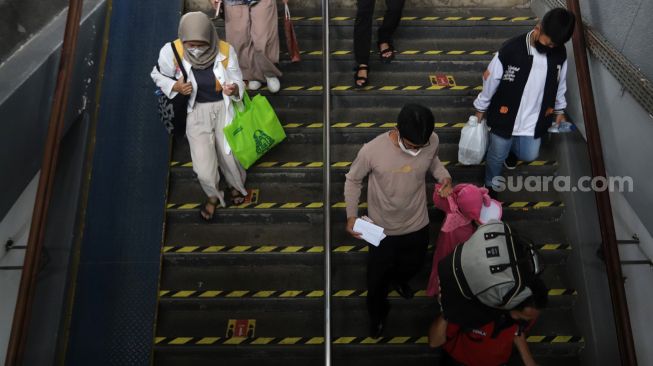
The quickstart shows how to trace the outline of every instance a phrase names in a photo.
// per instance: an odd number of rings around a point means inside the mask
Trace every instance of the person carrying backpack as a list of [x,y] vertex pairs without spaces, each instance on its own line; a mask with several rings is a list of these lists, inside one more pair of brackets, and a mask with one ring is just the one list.
[[223,193],[219,186],[220,175],[218,169],[222,170],[227,183],[231,188],[233,203],[238,205],[248,193],[245,187],[246,172],[232,153],[223,133],[223,128],[230,123],[234,116],[234,103],[242,100],[245,90],[236,52],[233,47],[219,39],[216,31],[208,16],[200,12],[192,12],[184,15],[180,21],[177,41],[167,43],[161,48],[157,65],[151,72],[152,79],[165,95],[172,100],[179,94],[188,96],[186,125],[185,132],[190,146],[193,168],[208,199],[201,207],[200,214],[203,219],[208,221],[212,219],[217,205],[226,206]]
[[526,332],[533,327],[542,310],[546,307],[548,300],[548,290],[540,280],[535,280],[531,285],[532,295],[511,310],[501,313],[496,319],[481,326],[466,328],[462,325],[451,322],[447,322],[445,334],[446,339],[442,347],[445,354],[445,365],[456,366],[498,366],[505,365],[511,357],[514,345],[517,349],[524,366],[536,366],[537,364],[530,351],[526,338]]
[[[493,220],[479,227],[465,243],[456,247],[453,252],[441,260],[438,269],[440,280],[440,302],[442,313],[432,325],[429,334],[429,343],[431,347],[438,347],[449,341],[449,346],[444,347],[457,362],[466,365],[502,365],[509,359],[513,340],[517,342],[525,362],[532,361],[520,338],[514,338],[514,321],[524,320],[533,321],[546,304],[547,288],[540,279],[541,268],[538,254],[530,243],[513,233],[509,225],[503,222]],[[501,333],[508,328],[507,333]]]

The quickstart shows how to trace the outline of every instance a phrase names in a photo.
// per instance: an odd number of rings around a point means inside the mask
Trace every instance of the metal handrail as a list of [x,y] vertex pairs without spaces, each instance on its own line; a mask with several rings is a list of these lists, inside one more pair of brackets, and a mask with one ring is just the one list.
[[[609,286],[612,299],[613,314],[617,331],[618,344],[622,365],[633,366],[637,365],[637,361],[631,326],[617,241],[609,191],[596,191],[595,195],[597,204],[603,251],[605,256]],[[573,46],[582,107],[592,174],[595,177],[607,177],[603,155],[590,73],[587,55],[587,48],[579,0],[567,0],[567,8],[576,16],[576,29],[573,36]]]
[[330,29],[329,18],[330,20],[329,4],[328,0],[322,0],[322,34],[323,82],[323,162],[324,224],[324,251],[325,255],[324,266],[325,285],[324,292],[324,336],[325,366],[331,366],[331,261],[331,199],[330,197],[331,191],[330,168],[331,170],[330,141],[330,72],[330,48],[329,41]]
[[18,295],[5,362],[5,366],[14,366],[22,364],[30,319],[40,261],[48,215],[49,205],[51,200],[59,152],[60,142],[63,134],[70,79],[73,71],[83,0],[70,0],[69,5],[56,84],[49,123],[44,154],[31,224]]

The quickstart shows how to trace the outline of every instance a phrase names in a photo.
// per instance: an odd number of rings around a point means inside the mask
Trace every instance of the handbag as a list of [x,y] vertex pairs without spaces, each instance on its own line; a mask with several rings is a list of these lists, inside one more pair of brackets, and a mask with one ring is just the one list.
[[301,61],[300,52],[296,35],[291,19],[289,8],[287,4],[285,4],[285,16],[284,25],[285,35],[288,52],[290,56],[292,62],[297,62]]
[[[172,99],[167,97],[164,93],[159,91],[158,96],[158,110],[161,121],[169,134],[173,134],[176,136],[182,136],[185,134],[188,103],[190,96],[179,93]],[[184,82],[188,81],[188,76],[184,68],[179,54],[173,42],[169,42],[175,56],[177,63],[181,70]],[[174,80],[178,79],[172,78]]]
[[234,118],[230,124],[223,129],[224,134],[234,155],[246,170],[265,154],[286,138],[285,132],[275,112],[266,97],[259,94],[250,99],[246,92],[244,94],[242,105],[243,109],[234,108],[235,112]]
[[461,164],[468,165],[476,165],[482,162],[488,147],[489,132],[484,121],[478,121],[477,116],[470,116],[468,121],[461,131],[461,137],[459,143],[458,160]]

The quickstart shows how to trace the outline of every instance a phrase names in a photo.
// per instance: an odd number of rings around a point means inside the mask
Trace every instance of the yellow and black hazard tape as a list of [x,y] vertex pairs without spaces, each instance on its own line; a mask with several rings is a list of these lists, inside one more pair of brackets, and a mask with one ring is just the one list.
[[[229,298],[235,299],[242,298],[269,299],[309,298],[319,298],[324,297],[324,290],[260,290],[256,291],[244,290],[162,290],[158,293],[161,299],[206,299]],[[358,298],[367,296],[367,290],[353,289],[334,290],[331,297],[342,298]],[[577,291],[573,289],[549,289],[549,296],[570,296],[577,295]],[[418,290],[414,296],[420,298],[425,298],[429,297],[425,290]],[[401,296],[395,291],[391,291],[388,296],[392,298],[397,298]]]
[[[393,128],[397,126],[396,122],[337,122],[331,124],[331,128]],[[321,122],[317,122],[313,123],[287,123],[282,126],[286,129],[295,128],[323,128],[324,124]],[[435,122],[435,129],[450,128],[462,129],[466,124],[466,122],[449,123],[443,122]]]
[[[538,19],[536,17],[526,16],[513,17],[505,16],[423,16],[419,17],[413,16],[404,16],[400,19],[404,22],[417,21],[499,21],[520,22],[533,21]],[[296,17],[291,17],[291,20],[296,21],[322,21],[323,17],[319,16],[309,17],[304,17],[298,16]],[[341,16],[330,17],[330,21],[338,22],[351,21],[355,20],[355,17]],[[383,17],[377,17],[378,21],[383,20]]]
[[[262,203],[248,203],[240,205],[234,205],[227,207],[230,209],[319,209],[324,207],[324,202],[264,202]],[[563,203],[559,201],[547,201],[535,202],[519,201],[517,202],[504,202],[502,207],[510,209],[524,209],[522,210],[564,207]],[[174,210],[194,210],[200,207],[203,203],[167,203],[167,209]],[[339,202],[332,205],[331,208],[336,208],[343,209],[347,206],[345,202]],[[362,208],[367,208],[367,203],[363,202],[357,207]]]
[[[371,85],[361,88],[356,88],[352,85],[339,85],[331,87],[331,91],[346,91],[353,90],[360,91],[358,90],[374,91],[438,91],[442,90],[453,91],[463,91],[468,90],[481,91],[483,86],[473,86],[457,85],[453,86],[431,85],[387,85],[383,86],[379,85]],[[304,91],[315,92],[322,91],[323,87],[320,85],[315,86],[293,85],[293,86],[282,87],[282,91]],[[267,90],[267,86],[260,89],[263,90]]]
[[[427,50],[419,50],[409,49],[407,50],[397,51],[396,54],[401,55],[432,55],[436,56],[449,55],[455,56],[462,55],[472,55],[476,56],[489,55],[495,51],[485,50],[439,50],[435,49]],[[330,52],[332,56],[347,56],[353,54],[353,50],[338,50]],[[323,50],[315,50],[311,51],[303,51],[299,53],[305,55],[316,56],[320,56],[323,54]]]
[[[311,246],[298,246],[288,245],[284,246],[270,245],[234,245],[230,246],[224,245],[194,246],[188,246],[180,245],[178,246],[163,246],[163,253],[170,254],[209,254],[222,253],[227,254],[256,253],[260,254],[271,253],[291,254],[304,253],[324,253],[324,247],[319,245]],[[335,253],[361,253],[370,251],[368,245],[338,245],[331,250]],[[536,248],[541,251],[561,251],[570,250],[571,246],[567,244],[548,243],[536,245]],[[428,249],[433,250],[435,245],[431,244]]]
[[[293,162],[267,161],[258,163],[253,166],[255,168],[323,168],[323,162]],[[541,160],[528,162],[518,162],[518,166],[529,166],[533,167],[540,166],[553,166],[557,165],[557,161]],[[172,161],[169,167],[193,168],[192,162],[182,162]],[[332,163],[331,167],[343,169],[351,166],[352,162],[344,161]],[[444,161],[440,162],[445,166],[449,166],[453,165],[458,166],[466,166],[458,162]],[[484,165],[484,162],[479,165]]]
[[[224,346],[247,345],[277,345],[281,346],[304,345],[321,345],[325,342],[324,337],[255,337],[251,338],[243,337],[234,337],[230,338],[220,337],[155,337],[155,345],[178,346],[213,346],[220,345]],[[382,337],[378,338],[364,337],[337,337],[333,339],[332,344],[337,345],[376,345],[380,344],[395,345],[424,345],[428,343],[428,337],[424,336],[420,337],[397,336],[393,337]],[[584,342],[584,338],[580,336],[558,335],[532,335],[527,337],[527,342],[532,343],[563,344],[575,344]]]

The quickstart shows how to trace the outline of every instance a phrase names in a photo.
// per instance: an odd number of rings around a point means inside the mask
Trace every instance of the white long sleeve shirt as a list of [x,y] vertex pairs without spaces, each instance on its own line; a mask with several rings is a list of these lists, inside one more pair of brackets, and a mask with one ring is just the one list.
[[[529,42],[529,52],[533,57],[533,64],[523,93],[513,129],[512,136],[534,136],[541,109],[548,69],[546,54],[539,53],[533,45]],[[499,58],[499,53],[497,52],[490,63],[484,76],[483,89],[474,102],[474,107],[478,110],[484,112],[489,108],[492,99],[503,77],[504,72],[504,68]],[[565,96],[567,88],[566,82],[567,64],[565,60],[559,72],[559,81],[555,105],[554,109],[558,112],[563,110],[567,107],[567,102]],[[528,34],[527,39],[531,39],[531,33]]]

